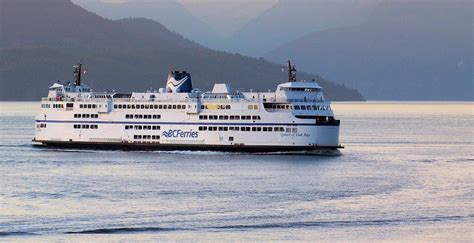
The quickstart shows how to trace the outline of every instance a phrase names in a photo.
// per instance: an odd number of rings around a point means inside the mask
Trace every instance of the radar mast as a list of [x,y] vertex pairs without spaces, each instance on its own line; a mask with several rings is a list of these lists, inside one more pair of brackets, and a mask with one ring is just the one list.
[[78,65],[73,66],[74,70],[74,76],[75,80],[74,83],[76,86],[80,86],[81,84],[82,65],[81,63],[76,64]]
[[297,72],[295,65],[290,63],[292,62],[289,59],[288,61],[288,82],[295,82],[296,80],[296,70]]

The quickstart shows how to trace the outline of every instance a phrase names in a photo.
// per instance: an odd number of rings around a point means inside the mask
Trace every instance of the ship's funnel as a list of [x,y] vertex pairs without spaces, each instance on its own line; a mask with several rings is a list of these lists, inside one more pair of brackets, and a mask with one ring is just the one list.
[[168,78],[166,86],[166,91],[170,93],[191,93],[193,88],[192,85],[191,76],[188,72],[184,71],[183,72],[175,71],[171,71],[169,75],[168,74]]

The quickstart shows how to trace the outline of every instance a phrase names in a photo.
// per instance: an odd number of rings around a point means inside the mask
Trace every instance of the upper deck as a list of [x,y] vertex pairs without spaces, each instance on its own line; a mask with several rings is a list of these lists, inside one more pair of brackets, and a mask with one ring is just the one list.
[[115,109],[140,109],[136,104],[151,107],[156,104],[158,109],[163,104],[186,105],[194,109],[189,109],[188,113],[199,113],[204,110],[219,110],[221,106],[240,104],[240,107],[253,106],[268,112],[291,112],[302,117],[306,115],[316,115],[333,116],[330,106],[330,102],[324,99],[322,86],[315,82],[296,81],[294,72],[297,70],[290,64],[289,69],[290,73],[288,82],[277,85],[275,92],[260,92],[232,90],[228,84],[215,84],[212,91],[203,92],[192,87],[191,77],[189,73],[173,71],[169,74],[166,87],[152,91],[127,93],[93,92],[89,86],[82,84],[80,79],[81,65],[75,69],[75,82],[66,84],[56,83],[49,88],[48,96],[42,99],[43,103],[52,103],[63,102],[72,103],[66,106],[73,107],[74,103],[91,104],[97,104],[97,107],[101,107],[102,112],[110,112]]

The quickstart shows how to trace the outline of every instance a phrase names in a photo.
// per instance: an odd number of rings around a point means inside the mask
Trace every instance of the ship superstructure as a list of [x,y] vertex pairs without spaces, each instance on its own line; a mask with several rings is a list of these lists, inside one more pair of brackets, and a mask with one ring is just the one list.
[[51,146],[101,148],[130,150],[134,149],[147,150],[208,150],[231,151],[304,151],[325,148],[340,148],[339,139],[339,120],[335,119],[329,102],[323,97],[323,88],[316,82],[296,81],[296,68],[288,62],[288,82],[278,85],[275,92],[243,92],[231,89],[228,84],[215,84],[211,92],[202,92],[193,88],[190,72],[171,71],[165,87],[154,92],[110,93],[93,92],[90,86],[81,83],[82,65],[74,66],[75,81],[68,84],[54,83],[49,89],[48,96],[42,99],[40,112],[36,118],[36,133],[33,141]]

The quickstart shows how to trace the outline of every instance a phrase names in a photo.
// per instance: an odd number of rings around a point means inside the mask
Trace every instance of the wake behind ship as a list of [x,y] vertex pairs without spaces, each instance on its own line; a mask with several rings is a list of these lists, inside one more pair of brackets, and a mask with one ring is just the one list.
[[288,82],[278,85],[275,92],[247,92],[233,91],[228,84],[215,84],[211,92],[202,92],[193,88],[191,76],[188,72],[171,71],[165,87],[153,92],[111,93],[93,92],[90,86],[82,84],[81,77],[83,69],[81,64],[74,67],[74,82],[68,84],[54,83],[49,89],[48,96],[42,99],[40,112],[36,118],[36,133],[32,141],[56,147],[138,150],[204,150],[262,152],[310,151],[326,148],[334,149],[341,148],[339,141],[339,129],[340,121],[335,119],[329,103],[323,96],[323,88],[316,82],[296,81],[296,68],[288,61]]

